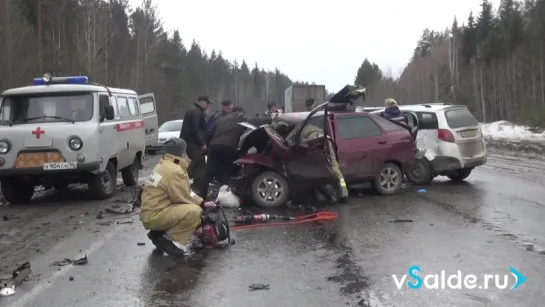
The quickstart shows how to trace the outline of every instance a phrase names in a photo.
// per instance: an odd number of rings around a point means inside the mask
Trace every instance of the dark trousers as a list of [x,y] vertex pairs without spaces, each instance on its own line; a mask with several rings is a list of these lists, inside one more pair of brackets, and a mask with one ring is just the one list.
[[236,153],[234,149],[228,146],[220,145],[211,145],[208,150],[207,162],[202,180],[200,183],[199,196],[206,200],[209,184],[214,177],[223,185],[228,183],[230,177],[232,176],[234,167],[233,163],[236,159]]
[[191,161],[188,167],[188,173],[189,177],[193,179],[193,183],[198,187],[200,182],[201,182],[205,167],[206,163],[205,158],[205,153],[202,151],[201,146],[191,143],[187,143],[187,148],[186,152]]

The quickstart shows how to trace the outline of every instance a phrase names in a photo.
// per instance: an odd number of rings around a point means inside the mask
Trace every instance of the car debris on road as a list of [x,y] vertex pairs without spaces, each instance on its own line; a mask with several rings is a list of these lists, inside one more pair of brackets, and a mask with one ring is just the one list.
[[6,280],[0,280],[0,297],[5,296],[9,296],[15,294],[15,288],[24,282],[28,278],[31,273],[31,268],[30,263],[27,261],[17,267],[12,273],[11,278]]
[[255,283],[248,286],[249,287],[249,291],[264,290],[270,290],[269,284],[265,284]]
[[398,219],[390,221],[392,223],[411,223],[415,221],[408,219]]
[[50,265],[59,267],[69,265],[69,264],[76,265],[84,265],[88,263],[88,259],[86,254],[84,257],[74,260],[67,258],[61,261],[55,261]]

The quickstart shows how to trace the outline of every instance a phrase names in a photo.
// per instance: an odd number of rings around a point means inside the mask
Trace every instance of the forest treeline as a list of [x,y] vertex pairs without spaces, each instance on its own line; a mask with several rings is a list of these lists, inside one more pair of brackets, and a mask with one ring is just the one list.
[[[292,83],[289,77],[279,71],[266,71],[256,64],[226,60],[219,51],[206,52],[195,42],[183,42],[178,30],[169,33],[163,27],[154,3],[150,0],[144,0],[138,8],[131,8],[125,0],[0,0],[0,92],[11,87],[27,85],[36,77],[47,71],[59,75],[86,75],[93,81],[113,87],[135,89],[138,93],[155,92],[160,122],[180,117],[197,96],[206,94],[218,101],[229,99],[246,109],[248,113],[263,112],[268,102],[274,101],[280,106],[284,104],[284,92]],[[191,29],[180,29],[187,33]]]
[[369,87],[369,100],[365,104],[380,105],[385,98],[394,97],[402,104],[440,102],[468,105],[481,122],[504,120],[536,126],[545,126],[545,0],[501,0],[499,7],[493,7],[489,0],[482,0],[480,12],[471,12],[468,19],[462,21],[454,19],[451,27],[443,31],[425,29],[414,51],[414,55],[399,77],[394,78],[380,70],[377,65],[366,59],[357,72],[355,83]]

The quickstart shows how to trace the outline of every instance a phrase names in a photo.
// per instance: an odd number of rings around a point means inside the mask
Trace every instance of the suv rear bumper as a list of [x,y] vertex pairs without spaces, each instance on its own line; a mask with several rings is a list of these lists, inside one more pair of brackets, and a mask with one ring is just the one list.
[[78,163],[77,169],[56,170],[44,171],[42,167],[22,168],[13,168],[0,170],[0,177],[22,176],[35,175],[41,175],[48,176],[46,175],[64,174],[78,172],[89,172],[96,171],[100,169],[100,164],[99,160],[94,162],[82,163]]
[[443,156],[438,156],[430,162],[436,174],[440,174],[446,172],[463,168],[473,168],[482,165],[486,163],[487,159],[486,155],[477,158],[469,159],[464,159],[464,164],[458,159],[453,157]]

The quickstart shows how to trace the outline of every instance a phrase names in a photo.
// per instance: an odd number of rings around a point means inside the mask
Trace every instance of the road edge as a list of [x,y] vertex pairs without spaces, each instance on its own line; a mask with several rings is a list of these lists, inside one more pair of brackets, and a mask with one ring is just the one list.
[[545,139],[531,139],[515,140],[502,138],[484,137],[487,147],[489,151],[494,153],[516,157],[521,157],[533,159],[545,159]]

